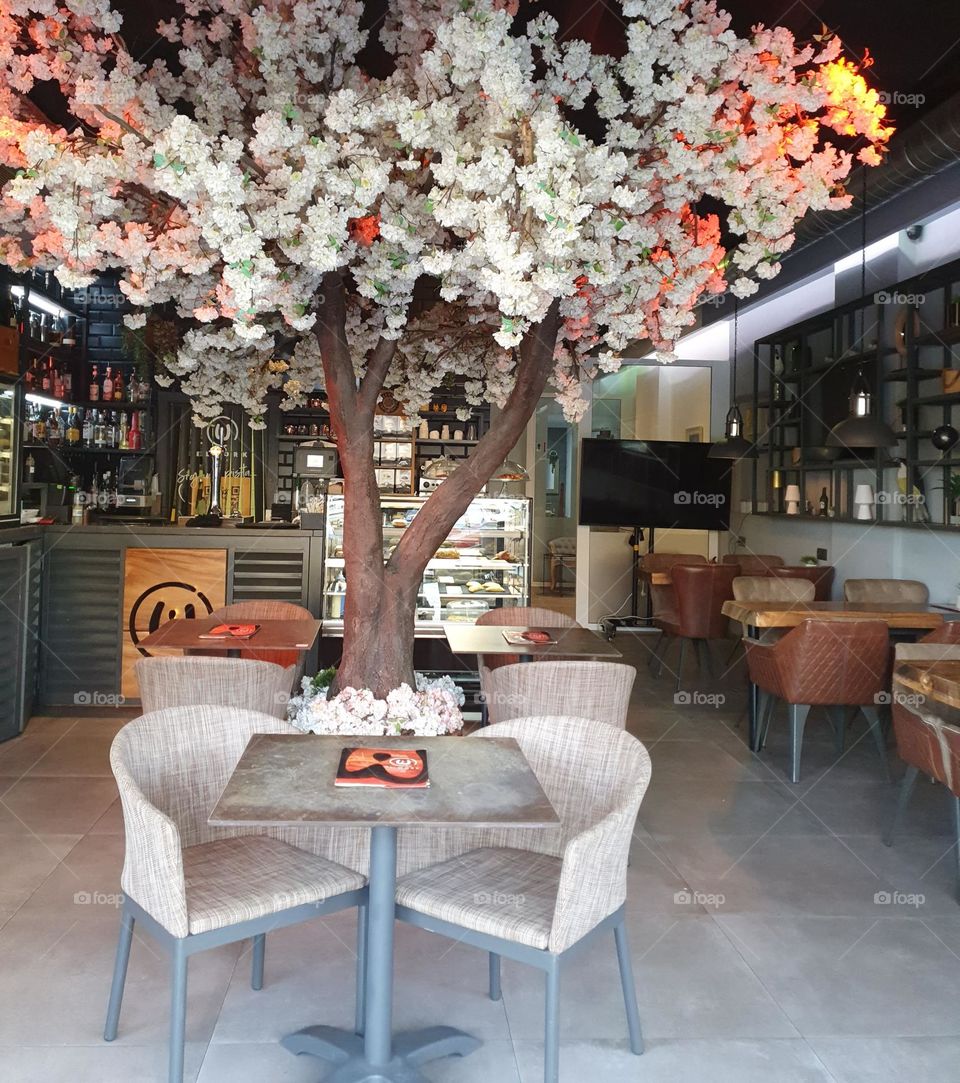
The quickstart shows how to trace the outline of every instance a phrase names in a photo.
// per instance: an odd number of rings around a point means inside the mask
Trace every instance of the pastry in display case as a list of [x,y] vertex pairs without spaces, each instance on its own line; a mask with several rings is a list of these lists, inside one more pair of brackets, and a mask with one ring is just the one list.
[[[441,635],[444,623],[474,623],[478,617],[494,607],[530,604],[530,535],[531,501],[527,498],[476,498],[452,529],[427,566],[420,591],[416,619],[417,635]],[[343,496],[332,495],[328,498],[323,576],[324,590],[324,634],[336,634],[342,627],[344,592],[350,588],[344,577],[343,540]],[[426,501],[426,497],[384,496],[381,501],[384,560],[388,558]]]

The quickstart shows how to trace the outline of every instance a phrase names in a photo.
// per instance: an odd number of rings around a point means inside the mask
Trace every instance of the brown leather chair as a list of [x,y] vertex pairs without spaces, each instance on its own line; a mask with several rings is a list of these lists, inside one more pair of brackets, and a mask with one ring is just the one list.
[[761,554],[726,554],[721,559],[721,564],[739,564],[741,576],[759,577],[772,575],[775,568],[784,566],[785,562],[783,558],[777,555]]
[[[740,601],[763,602],[783,602],[788,604],[812,602],[815,597],[815,588],[813,583],[806,579],[783,578],[767,575],[742,575],[734,579],[732,586],[734,599]],[[730,620],[729,625],[730,634],[737,638],[728,660],[728,665],[740,647],[744,631],[739,622]],[[759,637],[760,642],[774,642],[781,638],[788,630],[773,628],[766,628]]]
[[891,604],[914,604],[924,606],[929,604],[929,590],[924,583],[914,580],[886,579],[847,579],[844,584],[844,600],[854,603]]
[[[885,775],[889,778],[885,746],[877,704],[884,702],[889,684],[890,662],[889,631],[884,621],[830,621],[807,619],[772,645],[749,639],[745,641],[750,679],[760,689],[762,726],[760,746],[764,743],[775,701],[779,698],[788,704],[791,733],[790,780],[799,783],[802,739],[807,717],[812,706],[839,707],[856,707],[864,714],[878,748]],[[843,748],[845,712],[841,711],[835,724],[838,752]]]
[[925,643],[960,644],[960,620],[945,620],[941,625],[918,640],[921,643]]
[[[956,896],[960,902],[960,727],[940,717],[939,705],[935,699],[928,697],[922,710],[898,694],[895,685],[892,710],[893,724],[898,754],[907,766],[900,788],[894,814],[883,838],[885,845],[891,846],[896,831],[903,817],[917,781],[921,773],[946,786],[953,796],[957,869]],[[942,639],[933,642],[948,642]]]
[[[700,665],[706,662],[708,672],[711,667],[707,640],[727,637],[728,621],[721,611],[724,603],[733,597],[732,583],[739,575],[739,566],[731,564],[704,564],[676,564],[671,571],[673,598],[673,607],[662,610],[659,616],[654,615],[654,624],[662,631],[664,638],[679,638],[680,646],[676,675],[676,691],[679,691],[685,643],[688,639],[693,641]],[[662,672],[662,655],[657,675]]]
[[[664,553],[646,553],[640,560],[639,568],[641,579],[653,573],[667,572],[671,574],[674,567],[681,564],[691,564],[702,565],[707,563],[706,557],[700,554]],[[647,580],[647,585],[651,606],[651,617],[655,626],[660,627],[657,621],[661,618],[672,618],[676,608],[673,586],[654,585]],[[655,646],[648,663],[651,669],[658,663],[661,649],[666,645],[667,639],[661,627],[661,634]]]
[[809,566],[801,565],[797,566],[773,567],[770,572],[775,576],[783,578],[806,578],[815,584],[815,601],[829,601],[831,597],[835,571],[832,566]]

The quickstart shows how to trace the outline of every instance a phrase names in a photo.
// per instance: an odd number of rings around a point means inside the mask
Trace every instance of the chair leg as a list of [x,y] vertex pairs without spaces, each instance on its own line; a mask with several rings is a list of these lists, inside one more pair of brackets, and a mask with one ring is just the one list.
[[253,939],[252,955],[251,988],[256,991],[262,990],[263,985],[264,968],[265,956],[265,938],[266,934],[257,934]]
[[358,904],[355,994],[355,1032],[359,1037],[364,1034],[365,1024],[366,996],[367,919],[367,907],[365,903]]
[[680,646],[677,667],[675,690],[675,694],[680,691],[680,686],[684,651],[686,643],[686,638],[680,636]]
[[168,1083],[182,1083],[183,1078],[187,993],[187,966],[188,960],[183,939],[173,941],[171,961],[171,1010],[169,1044]]
[[761,723],[759,743],[758,751],[762,751],[765,745],[776,701],[776,697],[773,694],[760,691],[761,702],[759,708]]
[[714,675],[713,664],[709,643],[706,639],[698,639],[696,643],[698,666],[701,670],[705,670],[708,676],[712,679]]
[[546,972],[545,995],[545,1037],[544,1060],[544,1083],[559,1083],[559,958],[552,958],[550,967]]
[[876,707],[861,706],[860,709],[867,721],[879,753],[883,774],[886,781],[890,782],[891,780],[885,740],[879,717],[879,713]]
[[883,836],[883,841],[886,846],[892,846],[895,833],[899,827],[919,776],[919,769],[914,766],[908,766],[901,783],[894,813]]
[[502,996],[501,985],[501,958],[497,953],[489,952],[489,998],[494,1001],[500,1001]]
[[845,744],[845,737],[847,709],[844,705],[834,708],[827,708],[827,714],[833,728],[835,737],[835,754],[839,756],[843,752]]
[[954,812],[956,843],[957,877],[956,898],[960,903],[960,796],[954,795]]
[[790,779],[792,783],[798,783],[800,779],[801,752],[803,735],[806,720],[810,710],[810,705],[791,704],[789,705],[789,714],[791,734],[791,746]]
[[729,654],[724,665],[725,669],[729,668],[738,651],[742,649],[742,638],[737,637]]
[[640,1056],[644,1050],[641,1025],[637,1003],[635,986],[625,927],[625,923],[621,921],[614,929],[620,975],[626,1013],[631,1052]]
[[652,672],[660,661],[659,654],[664,645],[666,638],[665,633],[661,631],[647,664],[650,671]]
[[668,637],[664,634],[662,649],[658,651],[656,675],[659,679],[663,672],[663,665],[665,657],[670,645],[670,641],[672,637]]
[[116,1038],[135,920],[125,907],[121,912],[120,929],[104,1033],[104,1039],[109,1042]]

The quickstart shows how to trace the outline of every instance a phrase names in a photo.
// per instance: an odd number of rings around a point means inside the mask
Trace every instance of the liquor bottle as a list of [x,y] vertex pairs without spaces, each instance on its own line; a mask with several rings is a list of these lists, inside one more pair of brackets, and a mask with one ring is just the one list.
[[77,446],[81,438],[81,432],[80,423],[78,417],[78,411],[76,407],[71,406],[68,412],[68,416],[66,434],[67,443],[72,446]]
[[38,337],[40,342],[45,343],[49,341],[50,333],[50,317],[45,313],[38,314]]
[[73,317],[67,316],[64,321],[64,327],[63,331],[62,344],[66,347],[73,348],[76,344],[76,331]]
[[53,380],[52,357],[47,357],[47,364],[42,368],[41,385],[42,394],[48,395],[52,394],[53,388]]
[[61,427],[58,409],[52,409],[47,424],[47,441],[51,444],[59,444],[61,437]]
[[122,450],[130,450],[128,421],[126,413],[122,413],[121,416],[119,434],[119,448]]
[[106,446],[109,448],[116,448],[118,444],[118,431],[117,427],[116,414],[112,412],[108,416],[106,424]]
[[94,428],[93,445],[96,449],[103,449],[105,446],[105,427],[103,417],[103,412],[94,410],[94,415],[93,430]]
[[28,454],[24,462],[25,476],[27,482],[33,482],[35,479],[35,461],[32,454]]
[[100,389],[98,377],[98,365],[92,365],[91,380],[89,385],[88,394],[90,401],[98,401],[100,397]]
[[113,389],[112,366],[107,366],[102,386],[102,401],[111,401],[113,397]]
[[45,443],[47,435],[47,427],[45,417],[42,410],[38,410],[34,421],[33,432],[33,442],[38,444]]
[[53,368],[53,378],[52,389],[54,397],[61,400],[64,398],[63,374],[60,366],[58,365]]
[[131,450],[141,450],[142,444],[142,431],[140,425],[140,411],[134,411],[132,415],[132,420],[128,438],[129,446]]
[[13,295],[5,289],[3,293],[3,323],[12,328],[17,328],[19,317],[17,303]]
[[72,373],[69,364],[65,363],[62,366],[62,383],[63,397],[68,400],[72,399]]
[[26,392],[30,393],[37,390],[37,385],[38,375],[36,366],[37,358],[34,357],[24,373],[24,383]]
[[29,310],[26,289],[22,289],[17,305],[17,330],[21,337],[25,337],[29,332]]
[[829,500],[826,487],[823,487],[819,500],[819,516],[827,517],[829,513]]
[[86,447],[92,447],[94,440],[94,410],[87,409],[84,414],[81,435],[82,444]]
[[48,322],[48,340],[50,343],[60,345],[63,339],[63,319],[62,315],[58,314],[54,316],[51,316]]
[[124,384],[122,372],[118,367],[113,382],[113,401],[123,401],[124,397]]

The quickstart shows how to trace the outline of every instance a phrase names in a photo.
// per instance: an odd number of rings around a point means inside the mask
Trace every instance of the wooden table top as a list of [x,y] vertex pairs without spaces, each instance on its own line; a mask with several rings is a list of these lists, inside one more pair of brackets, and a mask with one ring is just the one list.
[[[322,736],[307,734],[256,734],[250,740],[208,819],[213,826],[253,825],[281,826],[293,823],[332,823],[357,826],[453,826],[546,828],[560,823],[558,816],[517,743],[513,738],[411,737],[354,737],[347,735]],[[336,787],[334,783],[341,754],[344,747],[376,747],[426,750],[429,788],[405,790],[365,787]]]
[[888,603],[882,604],[835,601],[790,603],[786,602],[761,602],[729,600],[723,603],[722,611],[724,615],[745,625],[760,628],[782,628],[795,627],[805,619],[852,620],[876,619],[885,621],[890,628],[928,630],[939,627],[943,622],[943,614],[933,608],[914,604]]
[[[455,654],[515,655],[528,657],[603,658],[611,659],[623,657],[621,652],[605,639],[590,629],[578,627],[528,626],[468,625],[447,623],[443,626],[451,651]],[[551,633],[556,642],[548,644],[527,643],[523,644],[507,643],[503,633],[530,631],[534,627],[541,628]]]
[[[138,642],[137,646],[146,650],[166,648],[175,650],[198,649],[220,651],[309,650],[319,634],[322,622],[311,619],[239,621],[206,618],[202,619],[174,619],[162,624],[157,630]],[[212,640],[199,638],[202,634],[223,623],[254,623],[260,626],[257,632],[248,639],[229,638]]]
[[960,708],[960,645],[937,643],[921,644],[898,644],[896,648],[894,672],[894,691],[896,696],[907,696],[918,704],[930,700],[952,709],[946,716],[955,722]]

